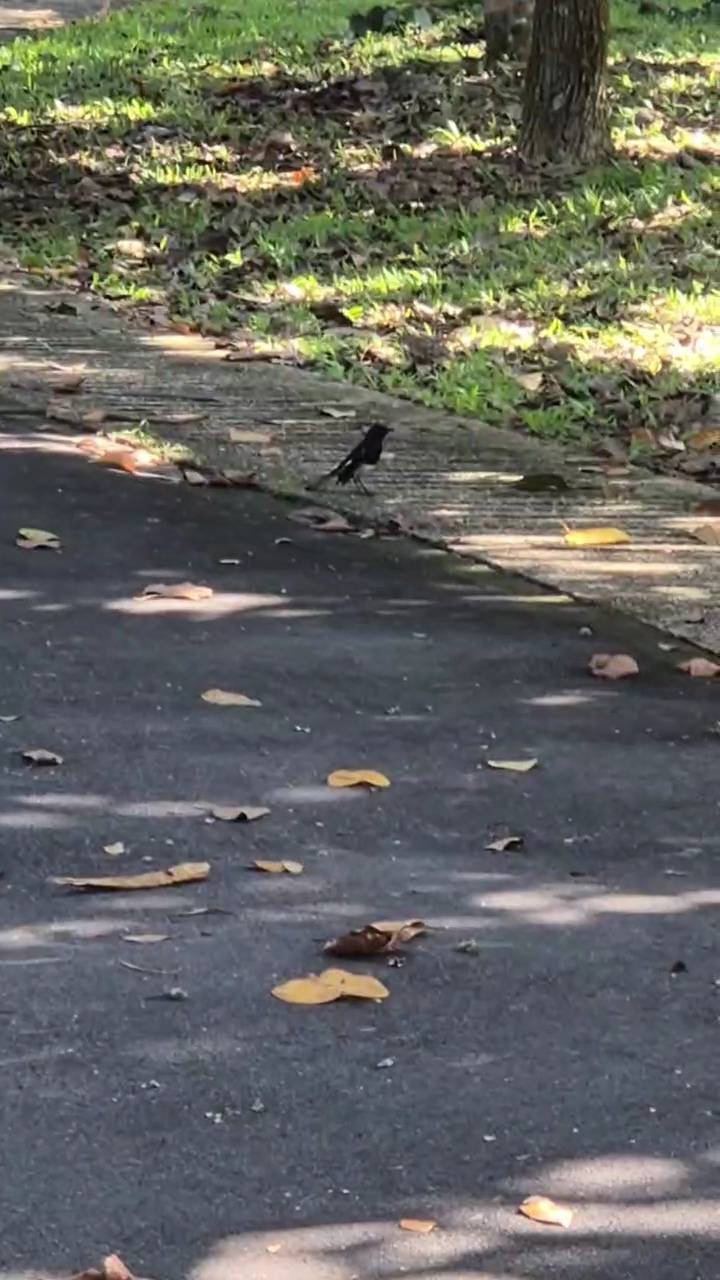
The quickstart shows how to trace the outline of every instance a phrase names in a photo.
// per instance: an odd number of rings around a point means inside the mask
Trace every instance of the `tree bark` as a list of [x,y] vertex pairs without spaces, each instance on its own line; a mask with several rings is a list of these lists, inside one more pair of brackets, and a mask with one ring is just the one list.
[[503,58],[526,60],[529,51],[533,9],[533,0],[484,0],[484,22],[487,66],[491,67]]
[[531,49],[527,70],[523,114],[519,147],[521,156],[530,163],[559,163],[587,164],[596,161],[611,149],[605,90],[609,19],[608,0],[536,0]]

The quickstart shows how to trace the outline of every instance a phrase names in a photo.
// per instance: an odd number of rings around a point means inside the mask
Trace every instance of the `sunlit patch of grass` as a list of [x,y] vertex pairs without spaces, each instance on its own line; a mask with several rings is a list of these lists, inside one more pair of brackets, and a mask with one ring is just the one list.
[[[717,246],[720,28],[711,22],[639,15],[635,4],[616,2],[611,87],[617,152],[611,163],[587,173],[537,180],[518,173],[506,155],[518,118],[520,81],[513,71],[485,72],[476,11],[445,13],[432,27],[348,40],[343,25],[360,0],[318,0],[312,6],[245,0],[241,19],[231,1],[160,0],[0,50],[1,189],[13,216],[2,218],[3,236],[38,276],[78,282],[130,309],[154,308],[210,334],[292,342],[295,358],[337,376],[538,434],[571,435],[614,425],[592,392],[595,373],[615,378],[635,417],[644,421],[667,393],[716,386],[720,272]],[[148,250],[130,259],[116,248],[127,237],[139,240]],[[524,366],[544,372],[537,392],[521,381]]]

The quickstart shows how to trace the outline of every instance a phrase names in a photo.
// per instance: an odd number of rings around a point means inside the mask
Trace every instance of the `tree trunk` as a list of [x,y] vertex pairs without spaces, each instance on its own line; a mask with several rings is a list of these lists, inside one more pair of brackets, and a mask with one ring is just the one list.
[[484,21],[487,65],[491,67],[501,59],[507,57],[524,61],[529,53],[533,8],[533,0],[485,0],[484,9]]
[[528,63],[519,150],[523,158],[531,163],[564,162],[587,164],[596,161],[610,150],[610,140],[604,84],[607,55],[609,17],[607,0],[536,0],[530,56]]

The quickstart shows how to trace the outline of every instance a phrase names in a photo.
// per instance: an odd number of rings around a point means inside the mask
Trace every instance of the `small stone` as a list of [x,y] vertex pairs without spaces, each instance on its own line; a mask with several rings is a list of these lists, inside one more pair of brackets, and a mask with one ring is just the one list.
[[457,953],[468,955],[478,955],[481,950],[480,944],[474,939],[467,939],[458,943],[454,949]]

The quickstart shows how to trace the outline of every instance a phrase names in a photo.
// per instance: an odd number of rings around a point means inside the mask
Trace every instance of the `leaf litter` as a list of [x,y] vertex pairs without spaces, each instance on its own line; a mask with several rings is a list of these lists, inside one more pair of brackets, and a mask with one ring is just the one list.
[[499,853],[521,849],[524,845],[524,837],[521,835],[509,835],[489,842],[484,846],[486,850]]
[[50,767],[62,765],[65,758],[53,751],[42,748],[28,749],[21,752],[22,758],[28,763],[34,766]]
[[536,768],[539,762],[537,758],[531,758],[522,760],[502,759],[488,759],[485,763],[487,767],[496,770],[500,770],[519,773],[526,773]]
[[538,1223],[559,1226],[566,1228],[570,1226],[574,1215],[572,1209],[559,1205],[548,1197],[537,1195],[526,1198],[517,1209],[520,1214]]
[[271,874],[279,874],[286,873],[292,875],[298,875],[302,874],[304,867],[302,863],[291,860],[274,861],[262,860],[255,860],[250,865],[252,869]]
[[622,653],[616,654],[609,654],[599,653],[592,655],[589,664],[589,673],[596,677],[611,680],[622,679],[639,675],[640,671],[637,661],[630,655]]
[[166,869],[124,876],[75,877],[71,876],[59,876],[50,877],[51,882],[58,885],[80,890],[117,891],[141,890],[167,887],[205,880],[210,872],[210,864],[206,862],[188,862],[171,866]]
[[716,677],[720,672],[720,665],[711,660],[701,657],[694,657],[678,664],[678,670],[693,677],[708,678]]
[[390,993],[384,985],[371,975],[355,974],[339,969],[329,969],[318,975],[311,974],[300,978],[292,979],[273,988],[272,995],[276,998],[287,1003],[305,1005],[326,1004],[345,998],[368,1000],[384,1000]]
[[391,784],[389,778],[383,773],[369,769],[339,769],[330,773],[327,779],[327,783],[331,788],[340,789],[361,786],[365,786],[372,789],[381,789],[388,788]]
[[202,700],[213,705],[228,707],[258,707],[263,706],[261,702],[242,693],[234,692],[218,688],[212,688],[202,693]]
[[214,593],[212,587],[185,582],[170,584],[157,583],[148,585],[134,598],[139,600],[163,598],[170,599],[196,601],[211,598]]
[[399,1227],[403,1230],[420,1234],[428,1234],[435,1230],[437,1226],[436,1220],[431,1220],[408,1218],[404,1218],[399,1221]]
[[21,527],[17,532],[16,545],[22,549],[30,550],[41,549],[60,551],[63,547],[57,534],[43,529],[31,527]]
[[582,530],[566,529],[563,540],[566,546],[573,548],[585,548],[608,547],[618,545],[625,545],[631,543],[631,536],[623,530],[613,527],[599,527]]
[[426,931],[427,927],[422,920],[382,922],[369,924],[328,941],[323,948],[326,953],[339,957],[347,958],[387,953],[409,942]]

